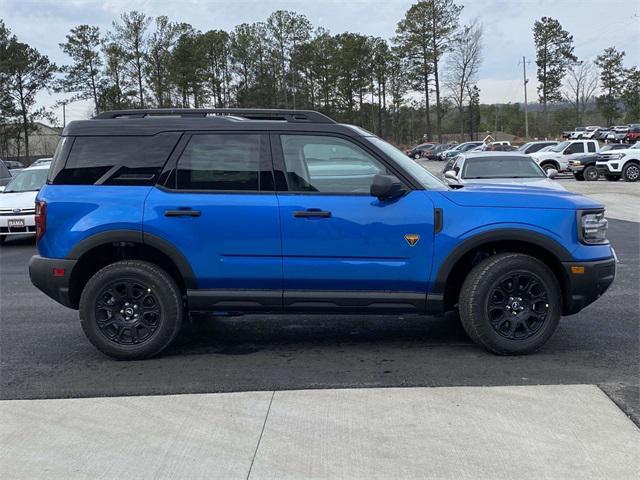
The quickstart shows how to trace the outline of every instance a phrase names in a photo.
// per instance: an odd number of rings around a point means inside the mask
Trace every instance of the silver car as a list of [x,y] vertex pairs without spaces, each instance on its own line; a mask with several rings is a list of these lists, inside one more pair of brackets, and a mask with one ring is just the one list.
[[529,156],[512,152],[471,152],[462,154],[448,162],[440,174],[443,181],[452,186],[460,186],[476,184],[490,184],[515,185],[545,188],[559,190],[567,190],[561,185],[552,179],[559,173],[555,170],[550,170],[546,172]]

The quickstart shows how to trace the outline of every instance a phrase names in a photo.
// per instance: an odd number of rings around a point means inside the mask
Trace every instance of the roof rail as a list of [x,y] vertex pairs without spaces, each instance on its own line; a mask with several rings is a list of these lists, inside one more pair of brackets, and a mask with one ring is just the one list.
[[191,109],[185,108],[181,108],[171,109],[163,108],[161,109],[140,109],[116,110],[103,112],[93,117],[93,119],[141,118],[160,116],[205,117],[210,115],[215,116],[235,116],[253,120],[264,120],[285,121],[295,123],[336,123],[334,120],[323,114],[316,111],[304,110],[266,109],[232,108]]

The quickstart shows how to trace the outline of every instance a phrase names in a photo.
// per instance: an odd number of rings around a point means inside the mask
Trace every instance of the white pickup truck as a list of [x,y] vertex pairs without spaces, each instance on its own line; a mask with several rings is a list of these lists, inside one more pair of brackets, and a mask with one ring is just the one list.
[[567,140],[556,145],[548,150],[533,153],[529,155],[540,165],[543,170],[547,171],[554,169],[560,172],[568,170],[568,161],[577,156],[587,153],[593,153],[597,152],[599,145],[597,141],[593,140]]
[[625,149],[607,151],[600,154],[596,163],[597,170],[604,175],[607,180],[612,181],[616,181],[622,178],[626,181],[631,182],[637,182],[640,178],[640,141],[629,148]]

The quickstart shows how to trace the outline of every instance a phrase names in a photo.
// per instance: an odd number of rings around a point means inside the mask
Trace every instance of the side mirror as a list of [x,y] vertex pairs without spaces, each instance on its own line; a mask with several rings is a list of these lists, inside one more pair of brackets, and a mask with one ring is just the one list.
[[378,174],[374,176],[370,191],[371,195],[382,201],[397,198],[403,196],[406,192],[406,190],[402,183],[396,176]]
[[457,173],[453,170],[449,170],[444,173],[444,175],[445,179],[450,180],[457,182],[458,182],[458,180]]
[[547,173],[547,177],[552,179],[556,177],[558,174],[559,173],[558,170],[552,168],[552,169],[547,170],[546,175]]

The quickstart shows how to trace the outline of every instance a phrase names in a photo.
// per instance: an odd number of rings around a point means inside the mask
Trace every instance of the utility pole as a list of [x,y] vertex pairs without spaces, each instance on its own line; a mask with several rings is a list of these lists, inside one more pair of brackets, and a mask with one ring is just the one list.
[[531,62],[527,62],[525,56],[522,57],[523,75],[524,99],[524,103],[525,125],[525,137],[529,138],[528,117],[528,109],[527,90],[527,86],[528,80],[526,76],[526,64]]
[[63,122],[63,128],[66,127],[66,101],[62,102]]

